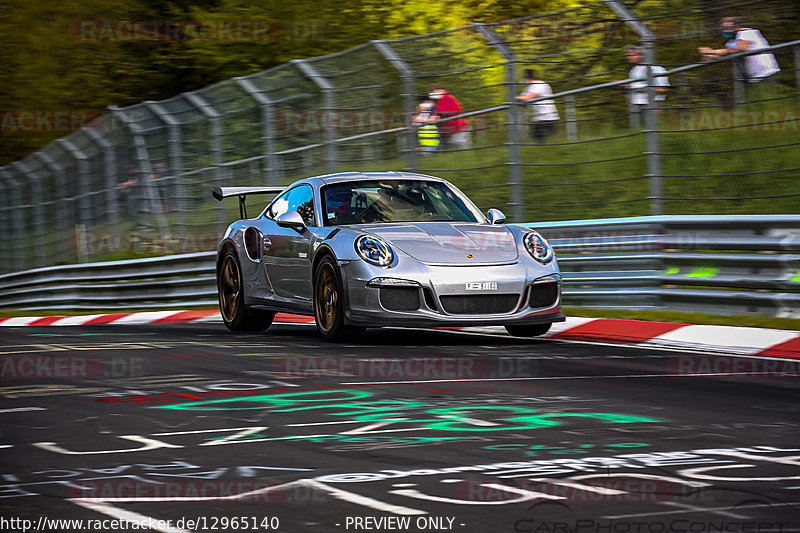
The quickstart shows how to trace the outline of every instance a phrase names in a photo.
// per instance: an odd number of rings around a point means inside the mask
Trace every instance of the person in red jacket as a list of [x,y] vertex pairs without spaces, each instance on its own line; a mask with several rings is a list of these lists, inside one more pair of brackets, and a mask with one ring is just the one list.
[[[439,131],[443,141],[458,148],[467,148],[471,145],[471,140],[469,128],[469,122],[466,118],[461,118],[439,123]],[[434,113],[442,119],[458,115],[463,113],[463,109],[461,104],[457,98],[444,89],[438,83],[431,86],[429,97],[434,101],[436,105]]]

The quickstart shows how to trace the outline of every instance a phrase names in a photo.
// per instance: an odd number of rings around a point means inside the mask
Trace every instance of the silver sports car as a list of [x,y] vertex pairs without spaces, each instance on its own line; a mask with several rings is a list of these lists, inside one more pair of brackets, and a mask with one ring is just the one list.
[[[500,210],[490,209],[486,216],[456,187],[440,178],[413,173],[389,172],[370,173],[344,172],[300,180],[285,188],[253,187],[216,187],[212,194],[219,200],[235,196],[239,198],[241,219],[228,227],[218,249],[217,276],[220,310],[226,326],[233,331],[263,331],[269,327],[277,311],[314,316],[319,334],[328,341],[360,333],[367,327],[392,326],[417,327],[503,325],[511,335],[528,337],[545,334],[553,323],[566,319],[560,311],[561,278],[552,248],[542,236],[528,228],[504,224],[505,218]],[[256,218],[246,218],[245,197],[252,194],[278,194]]]

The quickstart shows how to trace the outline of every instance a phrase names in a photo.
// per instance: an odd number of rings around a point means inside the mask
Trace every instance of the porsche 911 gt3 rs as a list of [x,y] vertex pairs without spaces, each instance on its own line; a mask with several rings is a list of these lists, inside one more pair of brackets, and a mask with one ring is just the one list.
[[[421,174],[394,172],[367,173],[347,172],[302,179],[284,188],[260,187],[223,187],[212,190],[218,200],[236,196],[240,200],[241,219],[228,226],[218,248],[217,277],[220,308],[225,325],[232,331],[266,331],[278,311],[313,316],[319,333],[326,341],[354,335],[369,327],[391,326],[414,327],[502,325],[514,336],[536,336],[547,332],[552,323],[566,319],[560,310],[561,279],[553,249],[538,232],[522,226],[506,225],[503,213],[491,208],[485,217],[465,195],[446,180]],[[277,195],[257,217],[248,219],[243,205],[246,196],[255,194]]]

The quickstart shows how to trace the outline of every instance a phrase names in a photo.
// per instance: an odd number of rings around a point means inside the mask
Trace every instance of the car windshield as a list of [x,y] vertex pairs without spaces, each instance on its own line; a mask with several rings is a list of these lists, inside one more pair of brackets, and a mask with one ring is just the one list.
[[367,180],[345,182],[328,185],[323,188],[324,216],[326,225],[404,222],[425,222],[440,221],[477,222],[482,221],[483,217],[462,194],[450,188],[444,183],[436,181],[408,180]]

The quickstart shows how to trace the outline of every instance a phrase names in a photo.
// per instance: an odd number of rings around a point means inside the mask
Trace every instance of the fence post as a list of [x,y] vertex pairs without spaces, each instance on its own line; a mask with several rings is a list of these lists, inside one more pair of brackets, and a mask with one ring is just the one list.
[[647,68],[647,92],[648,102],[645,112],[645,127],[646,143],[645,154],[647,162],[647,175],[649,183],[649,192],[651,215],[663,215],[663,205],[661,160],[659,144],[658,117],[655,100],[656,90],[653,68],[656,64],[655,34],[641,22],[635,14],[624,4],[617,0],[605,0],[606,5],[639,36],[644,48],[644,63]]
[[25,176],[29,181],[32,187],[30,198],[32,207],[32,218],[30,225],[34,232],[34,242],[32,258],[33,259],[32,266],[45,266],[47,254],[45,234],[49,230],[46,224],[44,209],[42,203],[44,196],[41,176],[34,174],[23,161],[17,161],[11,164],[16,168],[20,175]]
[[293,64],[297,65],[301,72],[312,81],[321,89],[323,96],[324,110],[329,111],[325,121],[326,139],[327,152],[326,157],[329,172],[336,172],[338,165],[335,122],[332,118],[332,114],[335,110],[335,104],[334,89],[333,85],[312,66],[304,60],[292,60]]
[[13,253],[12,248],[15,239],[12,234],[13,226],[12,214],[15,206],[13,204],[11,197],[11,184],[6,182],[6,176],[5,169],[8,167],[0,167],[0,200],[3,204],[0,208],[0,225],[3,229],[0,233],[1,244],[3,253],[0,256],[0,266],[3,272],[14,272],[13,261],[16,254]]
[[644,60],[647,67],[647,91],[648,103],[645,113],[645,123],[647,170],[649,178],[649,194],[651,202],[651,215],[663,215],[663,206],[662,191],[663,187],[660,148],[660,142],[657,105],[655,100],[656,92],[656,81],[653,70],[656,59],[655,41],[647,40],[644,44],[645,49]]
[[[75,239],[78,262],[86,262],[88,253],[86,254],[81,245],[82,241],[79,235],[79,231],[83,233],[83,238],[85,241],[85,232],[92,225],[91,212],[91,204],[89,196],[90,182],[90,173],[88,157],[71,142],[66,138],[61,138],[56,141],[62,148],[66,152],[77,162],[78,172],[78,195],[77,208],[78,214],[75,229]],[[76,206],[75,201],[72,206]]]
[[418,167],[417,162],[417,129],[413,124],[413,118],[416,108],[415,100],[416,90],[416,81],[414,72],[407,62],[406,63],[386,41],[374,40],[371,42],[377,49],[394,67],[401,75],[403,86],[402,98],[405,123],[408,129],[405,145],[406,159],[409,170],[415,171]]
[[567,140],[572,141],[577,140],[578,137],[577,132],[576,109],[574,95],[569,95],[565,97],[566,120]]
[[[213,106],[206,101],[196,92],[192,92],[183,94],[187,101],[202,113],[210,121],[212,159],[214,167],[214,184],[217,186],[225,186],[226,170],[223,165],[224,161],[224,156],[222,132],[221,114],[214,109]],[[223,231],[227,225],[226,222],[225,211],[224,207],[216,210],[216,222],[218,231]]]
[[247,78],[241,77],[237,78],[233,78],[245,91],[259,103],[262,117],[262,129],[263,153],[265,160],[266,180],[266,184],[271,186],[278,185],[281,179],[279,172],[279,166],[276,155],[275,142],[274,103],[264,94]]
[[88,227],[91,223],[91,210],[89,198],[89,188],[90,175],[88,157],[71,142],[66,138],[57,139],[63,150],[76,160],[78,168],[78,215],[77,220],[80,224],[84,224]]
[[10,188],[6,185],[5,178],[5,167],[0,167],[0,228],[4,228],[0,233],[0,250],[4,251],[0,257],[0,272],[9,272],[13,271],[10,263],[13,256],[10,246],[14,238],[10,235],[12,226],[10,218],[13,207],[10,197]]
[[19,189],[21,185],[19,181],[13,177],[13,171],[7,166],[0,168],[0,177],[5,181],[8,192],[6,196],[8,206],[5,210],[9,229],[7,233],[7,240],[8,246],[4,251],[3,255],[9,258],[7,265],[10,271],[19,271],[24,270],[26,266],[24,252],[23,248],[24,238],[22,234],[23,228],[23,219],[20,207],[23,203]]
[[506,98],[508,102],[506,126],[508,153],[508,160],[510,184],[510,193],[509,204],[512,209],[512,221],[521,222],[524,217],[524,207],[525,201],[521,173],[521,152],[519,142],[519,120],[521,109],[520,101],[516,99],[516,86],[515,59],[512,51],[486,24],[474,22],[471,26],[485,39],[488,44],[496,49],[505,59],[504,70],[505,76]]
[[59,199],[56,203],[56,208],[57,217],[62,225],[54,229],[60,229],[66,231],[64,238],[58,239],[59,254],[62,261],[70,262],[69,241],[67,237],[72,226],[71,222],[74,217],[67,208],[66,200],[67,199],[66,176],[63,167],[52,159],[48,154],[43,151],[34,153],[42,162],[52,172],[56,179],[56,184],[59,195]]
[[[111,229],[110,232],[119,231],[119,197],[117,188],[118,180],[116,159],[112,145],[105,138],[92,128],[85,128],[83,129],[91,141],[95,143],[103,151],[105,186],[105,205],[106,221]],[[113,119],[113,115],[109,114],[109,118]]]
[[177,213],[177,226],[183,230],[186,226],[185,222],[186,202],[187,194],[183,174],[183,168],[182,137],[180,128],[181,123],[167,113],[158,102],[147,101],[143,104],[167,127],[168,137],[168,149],[170,165],[175,182],[175,190]]
[[[163,214],[160,210],[160,204],[153,186],[150,182],[149,177],[153,172],[146,144],[140,127],[134,123],[130,116],[121,109],[114,107],[110,107],[112,114],[123,122],[130,131],[134,141],[134,145],[138,167],[138,187],[146,196],[144,203],[149,204],[151,213],[155,216],[159,231],[164,235],[168,233],[168,222]],[[146,216],[145,212],[142,216]]]

